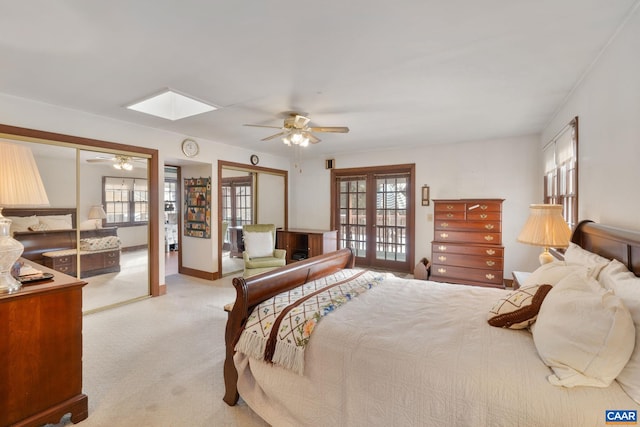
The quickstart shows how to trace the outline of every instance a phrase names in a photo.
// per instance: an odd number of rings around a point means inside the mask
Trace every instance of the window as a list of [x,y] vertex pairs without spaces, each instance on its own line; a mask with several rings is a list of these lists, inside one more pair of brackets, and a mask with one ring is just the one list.
[[148,184],[147,179],[137,178],[107,177],[103,177],[103,203],[107,217],[106,224],[114,226],[130,226],[147,224],[149,216],[148,207]]
[[544,183],[544,204],[559,204],[563,206],[563,215],[565,220],[572,229],[577,225],[578,217],[578,118],[576,117],[551,141],[544,147],[543,152],[545,170]]
[[222,197],[222,221],[227,222],[232,227],[237,227],[246,224],[254,224],[253,193],[253,175],[246,176],[223,178],[221,187]]

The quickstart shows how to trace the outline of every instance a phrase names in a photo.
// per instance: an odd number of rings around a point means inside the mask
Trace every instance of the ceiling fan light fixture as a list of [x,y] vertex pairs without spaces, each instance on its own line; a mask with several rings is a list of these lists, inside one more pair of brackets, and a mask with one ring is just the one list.
[[117,156],[115,161],[113,165],[114,168],[120,170],[130,171],[133,169],[133,165],[130,160],[130,158],[126,157]]
[[298,145],[304,147],[309,146],[309,137],[306,132],[303,132],[297,129],[291,129],[282,139],[284,144],[288,146],[294,145]]

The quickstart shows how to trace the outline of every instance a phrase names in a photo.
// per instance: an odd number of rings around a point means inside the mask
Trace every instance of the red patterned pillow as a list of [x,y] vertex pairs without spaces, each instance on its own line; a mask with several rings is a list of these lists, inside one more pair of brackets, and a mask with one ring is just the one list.
[[535,285],[525,286],[507,295],[499,300],[488,313],[488,322],[491,326],[515,329],[525,329],[535,322],[542,303],[547,294],[553,287],[548,284],[537,284]]

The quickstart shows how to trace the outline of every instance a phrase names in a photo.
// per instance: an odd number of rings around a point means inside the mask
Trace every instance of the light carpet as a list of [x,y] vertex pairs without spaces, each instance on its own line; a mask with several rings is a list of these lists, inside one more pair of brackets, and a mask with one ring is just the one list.
[[[212,282],[181,275],[173,275],[166,278],[168,292],[165,296],[152,298],[104,311],[84,316],[83,335],[83,390],[89,401],[89,417],[77,425],[82,427],[99,426],[154,426],[268,426],[241,400],[234,408],[221,401],[224,393],[223,364],[225,355],[224,334],[227,315],[222,306],[235,299],[235,291],[231,283],[231,276]],[[62,425],[73,425],[63,420]]]

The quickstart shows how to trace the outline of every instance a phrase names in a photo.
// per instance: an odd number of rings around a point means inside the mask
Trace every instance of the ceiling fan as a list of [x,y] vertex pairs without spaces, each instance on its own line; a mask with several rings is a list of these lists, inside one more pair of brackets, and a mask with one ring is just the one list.
[[336,127],[318,127],[308,126],[310,119],[307,117],[297,113],[291,113],[284,120],[283,127],[251,124],[245,124],[245,126],[259,127],[281,129],[281,132],[275,134],[262,139],[260,141],[267,141],[281,136],[283,141],[287,146],[295,145],[306,146],[310,143],[314,144],[322,141],[311,133],[314,132],[349,133],[349,128],[344,126]]
[[113,167],[116,169],[129,171],[133,169],[133,163],[141,160],[137,159],[132,158],[134,157],[124,155],[115,155],[112,157],[107,157],[99,156],[85,160],[89,163],[113,163]]

